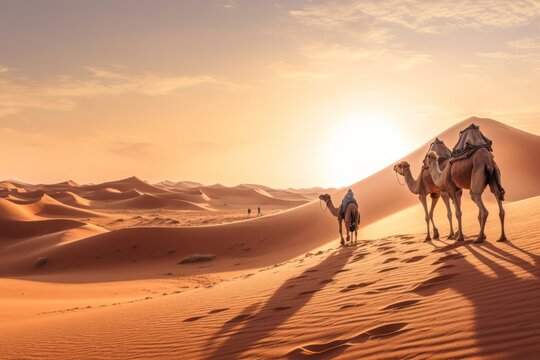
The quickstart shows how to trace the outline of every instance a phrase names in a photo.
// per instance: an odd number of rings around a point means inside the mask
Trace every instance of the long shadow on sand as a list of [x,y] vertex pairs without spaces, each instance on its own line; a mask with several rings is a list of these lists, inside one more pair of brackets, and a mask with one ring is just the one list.
[[[526,358],[535,358],[540,351],[540,327],[537,322],[540,317],[540,267],[540,256],[531,253],[511,243],[498,243],[494,244],[487,242],[479,245],[468,242],[452,244],[434,251],[442,254],[440,265],[453,265],[453,268],[441,266],[437,272],[438,279],[445,280],[435,286],[417,291],[420,295],[429,296],[444,288],[456,290],[471,303],[474,309],[474,326],[476,347],[469,356],[525,359]],[[490,270],[487,274],[466,259],[470,256],[475,257]],[[514,271],[522,273],[517,276]]]
[[[276,329],[304,307],[316,293],[322,291],[339,270],[343,269],[356,248],[349,247],[336,250],[321,262],[284,282],[271,296],[266,302],[259,307],[258,304],[250,305],[239,315],[226,322],[218,332],[212,336],[208,343],[218,341],[224,337],[228,336],[226,340],[214,351],[205,358],[210,359],[222,358],[231,359],[236,359],[249,350],[264,339]],[[257,312],[253,312],[254,308],[258,308]]]

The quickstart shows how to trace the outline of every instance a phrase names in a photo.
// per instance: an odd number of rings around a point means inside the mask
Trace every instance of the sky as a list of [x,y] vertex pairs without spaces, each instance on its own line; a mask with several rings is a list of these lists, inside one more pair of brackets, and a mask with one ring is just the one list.
[[[362,179],[406,155],[452,125],[471,116],[491,118],[540,135],[540,1],[525,0],[379,1],[357,0],[335,1],[205,0],[91,0],[0,0],[0,146],[2,157],[1,177],[36,183],[51,183],[72,179],[80,183],[93,183],[134,176],[153,182],[167,179],[226,184],[258,183],[276,187],[346,186]],[[392,145],[379,150],[381,142]]]

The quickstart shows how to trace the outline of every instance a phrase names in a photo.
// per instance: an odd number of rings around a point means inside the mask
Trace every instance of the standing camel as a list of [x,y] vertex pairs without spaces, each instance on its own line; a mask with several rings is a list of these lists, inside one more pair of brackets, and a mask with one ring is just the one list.
[[354,233],[354,243],[357,244],[357,234],[360,217],[358,206],[354,203],[350,203],[345,210],[344,215],[344,219],[341,215],[341,206],[337,207],[337,208],[333,205],[331,197],[329,194],[324,194],[319,196],[319,199],[324,201],[329,209],[331,214],[337,218],[339,226],[339,232],[341,240],[341,245],[344,246],[345,242],[342,232],[342,225],[343,221],[345,222],[346,234],[346,239],[348,243],[351,239],[350,233]]
[[[431,241],[430,230],[430,220],[433,227],[433,239],[439,239],[439,232],[433,220],[433,215],[435,207],[441,196],[447,210],[447,215],[450,227],[450,233],[447,239],[454,239],[455,235],[453,227],[452,214],[450,203],[449,196],[446,192],[442,192],[439,186],[434,183],[429,173],[424,165],[417,179],[414,179],[411,172],[409,163],[405,161],[401,161],[394,166],[394,171],[405,178],[405,182],[412,193],[418,195],[424,209],[427,228],[426,242]],[[441,166],[443,169],[447,167],[450,151],[444,144],[444,143],[437,138],[430,146],[430,149],[436,150],[441,156]],[[428,213],[427,200],[427,194],[430,194],[431,199],[431,206]]]
[[478,219],[480,224],[480,231],[477,238],[474,242],[479,243],[483,242],[486,237],[484,230],[488,215],[489,214],[482,200],[482,194],[488,184],[499,205],[499,215],[501,226],[501,235],[498,241],[506,241],[505,228],[504,230],[505,211],[502,204],[505,192],[501,184],[500,171],[492,155],[488,149],[482,147],[476,150],[470,157],[454,161],[448,166],[441,171],[438,161],[438,155],[433,152],[429,152],[426,159],[430,174],[435,184],[445,191],[452,197],[455,207],[459,231],[458,241],[464,241],[463,231],[462,233],[461,189],[469,189],[473,201],[475,202],[479,209]]

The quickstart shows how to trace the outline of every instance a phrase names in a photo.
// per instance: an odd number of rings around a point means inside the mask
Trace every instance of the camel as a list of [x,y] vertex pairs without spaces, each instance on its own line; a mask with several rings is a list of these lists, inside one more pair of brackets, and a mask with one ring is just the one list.
[[441,170],[438,161],[438,155],[433,152],[429,152],[426,159],[426,163],[434,183],[444,191],[448,192],[454,203],[456,215],[458,222],[458,241],[463,241],[462,222],[461,199],[462,189],[469,189],[473,201],[475,202],[479,209],[478,219],[480,224],[480,231],[477,238],[473,243],[482,243],[486,238],[485,231],[485,225],[489,214],[482,200],[482,194],[488,184],[496,199],[499,207],[499,215],[501,226],[501,235],[498,241],[506,241],[504,224],[505,218],[505,211],[502,204],[505,192],[501,184],[500,171],[491,153],[485,148],[479,148],[468,158],[453,161],[449,166]]
[[324,201],[329,209],[331,214],[337,218],[339,226],[339,232],[341,240],[341,245],[344,246],[345,242],[342,231],[342,225],[343,221],[345,222],[346,234],[346,238],[347,242],[351,241],[351,237],[350,233],[354,233],[354,243],[357,244],[357,233],[360,219],[360,215],[358,207],[355,203],[350,203],[345,210],[345,215],[342,219],[340,212],[341,205],[337,208],[333,205],[331,197],[329,194],[324,194],[319,196],[319,199]]
[[[454,239],[456,235],[453,230],[452,213],[450,205],[449,195],[445,192],[441,191],[440,187],[434,183],[429,173],[424,166],[421,171],[417,179],[414,179],[410,170],[410,164],[405,161],[401,161],[394,166],[394,171],[405,178],[405,182],[412,193],[418,195],[419,199],[423,206],[425,214],[425,219],[427,227],[427,234],[424,242],[431,242],[430,229],[430,220],[433,227],[433,238],[438,239],[440,235],[438,230],[434,222],[433,217],[434,210],[439,198],[443,199],[447,212],[447,216],[450,227],[450,233],[447,239]],[[430,149],[438,149],[439,153],[443,154],[449,158],[450,151],[441,140],[437,139],[431,144]],[[428,213],[427,200],[427,194],[430,194],[431,199],[431,206]],[[441,163],[442,169],[446,168],[449,159],[444,159]]]

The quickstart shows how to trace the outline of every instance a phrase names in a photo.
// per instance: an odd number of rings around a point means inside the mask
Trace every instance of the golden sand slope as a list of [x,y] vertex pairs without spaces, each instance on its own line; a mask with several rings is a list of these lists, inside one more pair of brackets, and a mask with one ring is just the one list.
[[[180,201],[172,186],[166,190],[133,178],[86,187],[69,182],[47,186],[23,187],[28,192],[5,190],[12,198],[0,200],[0,290],[0,318],[7,319],[0,323],[0,354],[7,358],[278,358],[331,358],[339,355],[344,358],[460,358],[469,356],[525,358],[540,351],[538,260],[540,197],[540,168],[534,166],[540,157],[540,138],[487,119],[466,120],[440,135],[450,147],[457,139],[457,132],[473,120],[494,143],[495,154],[510,203],[506,204],[509,243],[494,243],[499,234],[497,212],[492,206],[487,229],[488,243],[481,245],[441,241],[425,244],[423,213],[415,196],[398,184],[390,167],[352,186],[358,197],[362,214],[361,243],[355,247],[337,249],[336,219],[321,211],[317,201],[278,214],[222,225],[191,228],[135,227],[111,231],[85,223],[99,214],[94,206],[140,198],[169,202]],[[268,189],[244,185],[236,189],[216,185],[203,188],[201,205],[232,195],[236,201],[246,195],[271,199],[278,195]],[[464,233],[471,236],[478,232],[476,209],[465,194]],[[71,198],[90,205],[87,209],[66,205],[42,193],[49,191],[74,193],[80,198]],[[216,256],[214,261],[178,266],[178,259],[195,253],[208,253]],[[105,195],[137,192],[127,200],[92,200],[92,193]],[[422,147],[408,157],[415,176],[427,147]],[[448,231],[441,205],[436,218],[443,236]],[[182,189],[191,191],[199,185],[190,184]],[[344,190],[333,194],[339,200]]]
[[[459,244],[449,241],[422,242],[422,234],[400,234],[364,240],[357,246],[342,249],[330,248],[212,286],[178,293],[157,294],[127,304],[86,309],[86,302],[81,301],[77,309],[39,315],[30,321],[0,329],[0,348],[5,358],[35,357],[46,358],[204,358],[332,358],[338,355],[343,359],[373,358],[454,358],[475,357],[498,358],[534,358],[540,349],[539,305],[540,225],[537,220],[540,213],[540,197],[508,205],[508,232],[511,242],[474,245],[469,241]],[[488,224],[488,237],[497,231],[496,220]],[[477,226],[470,221],[465,230],[472,233]],[[386,223],[386,230],[392,232],[392,223]]]

